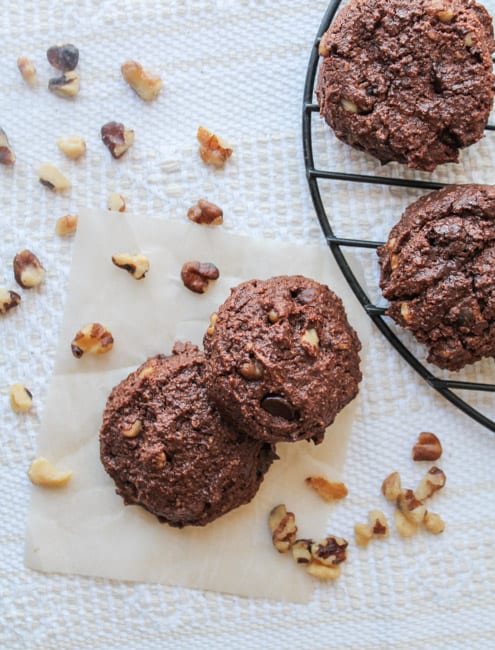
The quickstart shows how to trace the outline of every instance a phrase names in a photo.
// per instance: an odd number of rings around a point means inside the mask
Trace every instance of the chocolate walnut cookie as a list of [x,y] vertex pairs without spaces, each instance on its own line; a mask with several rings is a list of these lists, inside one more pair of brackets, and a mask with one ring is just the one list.
[[494,94],[494,76],[492,70],[492,53],[495,48],[491,19],[485,9],[471,0],[354,0],[342,10],[321,40],[319,53],[323,55],[316,92],[321,114],[333,129],[337,137],[355,148],[368,152],[384,163],[395,161],[416,169],[433,171],[438,164],[457,161],[460,149],[476,142],[482,137],[492,105]]
[[276,456],[271,445],[250,439],[222,420],[214,406],[207,399],[204,354],[190,344],[175,344],[173,356],[159,355],[149,359],[112,390],[106,405],[100,435],[100,452],[103,465],[116,484],[117,490],[127,504],[141,505],[161,521],[180,528],[189,525],[202,526],[235,508],[250,501],[256,493],[268,468]]
[[333,422],[338,412],[356,396],[361,378],[358,355],[361,346],[356,333],[348,323],[342,302],[328,287],[301,276],[279,276],[265,281],[255,280],[245,282],[233,289],[230,296],[220,308],[204,339],[209,379],[208,388],[209,394],[223,416],[248,435],[269,442],[311,439],[316,443],[321,442],[326,427]]
[[434,192],[421,198],[407,208],[400,220],[391,231],[386,244],[378,249],[381,271],[381,286],[384,297],[391,302],[386,312],[399,324],[412,332],[418,341],[427,345],[429,351],[428,360],[441,368],[457,370],[484,357],[495,357],[495,186],[477,185],[456,185]]

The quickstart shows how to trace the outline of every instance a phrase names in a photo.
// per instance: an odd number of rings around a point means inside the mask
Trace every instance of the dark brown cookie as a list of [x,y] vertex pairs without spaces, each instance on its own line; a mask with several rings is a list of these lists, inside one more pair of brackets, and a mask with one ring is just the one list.
[[250,436],[270,442],[313,439],[315,443],[321,442],[326,427],[331,424],[339,411],[356,396],[361,375],[359,368],[359,351],[361,346],[357,336],[347,320],[342,301],[325,286],[301,276],[280,276],[263,281],[257,280],[246,282],[233,289],[230,296],[219,309],[216,319],[205,336],[204,343],[209,377],[208,392],[222,414]]
[[408,207],[390,233],[387,244],[378,249],[381,269],[381,286],[384,297],[391,301],[387,312],[395,321],[413,333],[417,340],[427,345],[429,351],[428,360],[441,368],[457,370],[484,357],[495,357],[495,186],[473,185],[459,185],[445,188],[423,197]]
[[271,446],[249,439],[222,420],[206,394],[204,354],[190,344],[176,344],[173,356],[157,356],[148,360],[112,390],[105,409],[100,435],[100,452],[103,465],[116,484],[117,490],[127,504],[141,505],[160,520],[173,526],[204,525],[235,508],[250,501],[255,495],[272,460],[276,457]]
[[338,138],[358,149],[368,152],[384,163],[396,161],[417,169],[431,171],[439,164],[458,161],[459,149],[475,143],[482,137],[492,105],[494,93],[494,76],[492,71],[493,33],[491,20],[485,9],[471,0],[353,0],[338,16],[321,40],[319,52],[323,55],[316,92],[321,113]]

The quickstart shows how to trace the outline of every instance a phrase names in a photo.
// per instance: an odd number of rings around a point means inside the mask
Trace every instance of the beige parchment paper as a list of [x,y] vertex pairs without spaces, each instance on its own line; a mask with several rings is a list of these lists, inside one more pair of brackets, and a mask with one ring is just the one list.
[[[58,490],[33,487],[25,549],[25,563],[30,568],[46,572],[71,573],[133,581],[154,582],[262,598],[307,602],[315,583],[288,555],[279,555],[272,546],[266,519],[271,508],[282,502],[295,513],[301,537],[319,537],[329,533],[328,522],[333,506],[326,504],[303,483],[306,476],[320,472],[332,479],[340,478],[348,437],[351,433],[356,400],[347,407],[328,430],[324,444],[315,447],[312,443],[281,444],[276,448],[281,459],[272,465],[255,499],[204,528],[174,529],[162,524],[139,506],[125,506],[100,463],[98,435],[102,414],[110,389],[152,354],[169,353],[175,340],[189,340],[200,345],[211,313],[227,298],[230,288],[247,279],[299,273],[326,283],[343,298],[350,320],[364,344],[370,327],[362,309],[353,297],[326,247],[289,245],[229,234],[224,229],[116,213],[81,210],[75,244],[65,311],[59,338],[54,374],[37,441],[38,454],[47,457],[61,469],[74,471],[68,486]],[[73,358],[69,343],[83,324],[96,321],[108,326],[115,339],[114,349],[105,356]],[[221,278],[203,295],[194,294],[183,287],[179,274],[183,262],[194,259],[213,262],[220,268]],[[151,263],[146,279],[138,281],[111,263],[112,255],[119,252],[144,252]]]

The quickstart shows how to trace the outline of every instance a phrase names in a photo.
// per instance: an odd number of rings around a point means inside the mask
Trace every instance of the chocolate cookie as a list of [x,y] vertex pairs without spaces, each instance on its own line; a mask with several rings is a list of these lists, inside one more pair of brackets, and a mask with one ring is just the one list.
[[337,137],[355,148],[368,152],[384,163],[396,161],[415,169],[433,171],[438,164],[458,161],[459,149],[475,143],[482,137],[492,105],[494,94],[494,76],[492,70],[492,53],[495,48],[491,19],[485,9],[471,0],[353,0],[337,17],[321,40],[319,53],[323,55],[316,92],[321,114],[333,129]]
[[413,333],[417,340],[427,345],[429,350],[428,360],[441,368],[457,370],[484,357],[495,357],[495,186],[477,185],[459,185],[445,188],[425,196],[408,207],[390,233],[387,244],[378,249],[381,271],[381,287],[384,295],[390,302],[387,312],[395,321]]
[[276,457],[271,446],[248,438],[223,421],[206,395],[204,354],[190,344],[176,344],[173,356],[158,355],[148,360],[112,390],[107,402],[100,434],[100,452],[103,465],[116,484],[117,490],[127,504],[141,505],[161,521],[176,527],[191,525],[202,526],[235,508],[250,501],[255,495],[272,460]]
[[326,427],[331,424],[339,411],[356,396],[361,378],[358,353],[361,347],[356,333],[348,323],[342,302],[328,287],[301,276],[282,276],[263,281],[255,280],[244,283],[233,289],[230,296],[219,309],[204,339],[209,378],[208,391],[221,413],[250,436],[267,442],[292,441],[312,438],[315,443],[321,442]]

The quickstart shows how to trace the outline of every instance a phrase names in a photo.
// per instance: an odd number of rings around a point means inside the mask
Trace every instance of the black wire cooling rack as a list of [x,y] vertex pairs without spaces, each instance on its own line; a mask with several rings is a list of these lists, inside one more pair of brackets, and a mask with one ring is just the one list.
[[[457,395],[454,390],[495,392],[495,385],[491,384],[445,379],[434,376],[403,343],[389,326],[384,308],[373,304],[354,274],[345,257],[342,248],[352,248],[375,249],[384,242],[359,239],[342,238],[335,234],[320,194],[319,182],[327,180],[369,184],[375,184],[431,190],[439,189],[445,185],[441,183],[393,177],[376,176],[342,172],[337,170],[317,169],[314,162],[313,149],[313,132],[314,118],[319,119],[319,107],[314,101],[314,89],[319,58],[318,49],[320,38],[329,27],[343,0],[332,0],[324,16],[311,52],[304,89],[303,114],[303,143],[306,172],[313,203],[323,232],[329,247],[349,285],[370,318],[386,338],[426,382],[457,407],[493,432],[495,432],[495,422]],[[495,125],[488,125],[486,130],[495,131]]]

